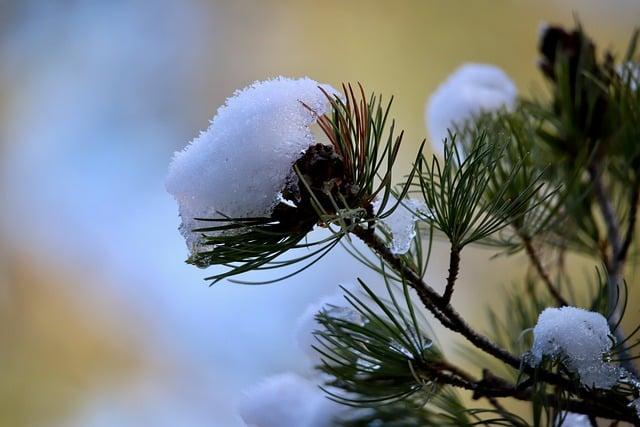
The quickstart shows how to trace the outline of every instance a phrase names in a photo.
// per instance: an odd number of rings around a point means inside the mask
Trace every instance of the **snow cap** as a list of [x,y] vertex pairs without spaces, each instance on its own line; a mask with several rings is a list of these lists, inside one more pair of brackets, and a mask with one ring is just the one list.
[[604,360],[605,354],[611,350],[613,343],[607,319],[599,313],[589,311],[574,307],[561,307],[559,308],[547,308],[539,315],[537,323],[533,331],[534,339],[531,351],[534,363],[539,364],[545,356],[562,360],[566,368],[577,375],[584,386],[604,389],[609,389],[616,384],[621,373],[620,367]]
[[279,77],[274,79],[255,83],[234,93],[216,113],[208,129],[202,132],[184,149],[176,153],[170,166],[166,182],[167,191],[177,200],[182,223],[180,230],[192,252],[197,251],[200,233],[192,233],[193,228],[211,226],[211,222],[197,221],[193,218],[219,218],[223,216],[238,218],[270,216],[280,199],[281,191],[292,172],[292,166],[307,148],[316,142],[310,128],[318,116],[327,112],[329,104],[326,96],[319,87],[331,94],[337,93],[331,86],[321,84],[309,78],[293,79]]
[[472,120],[483,113],[489,113],[504,108],[511,110],[515,107],[517,94],[516,86],[503,70],[495,66],[486,64],[469,63],[461,66],[443,82],[431,96],[428,101],[425,112],[425,119],[434,153],[444,156],[444,140],[448,138],[448,130],[454,132],[465,125],[467,121]]

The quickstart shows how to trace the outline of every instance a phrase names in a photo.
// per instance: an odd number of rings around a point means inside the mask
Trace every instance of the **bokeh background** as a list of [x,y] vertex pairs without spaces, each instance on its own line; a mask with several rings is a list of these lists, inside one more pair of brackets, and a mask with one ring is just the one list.
[[[300,353],[292,339],[292,325],[308,303],[359,276],[376,280],[339,250],[300,276],[266,287],[245,287],[222,283],[210,288],[203,279],[208,273],[182,263],[188,253],[178,233],[177,206],[164,190],[164,175],[172,155],[203,128],[225,98],[250,82],[278,75],[311,77],[332,84],[361,81],[367,89],[396,97],[394,115],[406,132],[403,159],[405,169],[426,132],[422,114],[427,97],[454,68],[466,61],[496,63],[512,76],[522,93],[544,94],[544,85],[535,68],[537,31],[541,22],[572,24],[576,15],[601,46],[623,52],[633,27],[640,22],[639,0],[525,1],[332,1],[202,1],[198,0],[106,1],[0,0],[0,426],[242,426],[234,405],[243,390],[270,374],[301,368]],[[499,285],[523,274],[518,259],[489,260],[491,252],[475,250],[466,253],[456,303],[482,328],[483,304],[500,305]],[[438,245],[429,273],[433,283],[445,274],[446,247]]]

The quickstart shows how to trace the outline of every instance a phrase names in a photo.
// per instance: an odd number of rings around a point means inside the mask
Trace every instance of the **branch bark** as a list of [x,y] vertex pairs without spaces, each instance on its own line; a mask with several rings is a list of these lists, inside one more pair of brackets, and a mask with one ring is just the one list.
[[638,203],[640,199],[640,182],[635,182],[632,192],[629,199],[629,216],[624,240],[620,249],[620,253],[617,256],[618,260],[623,263],[626,261],[627,254],[633,239],[635,231],[635,226],[637,219],[638,207]]
[[452,246],[450,253],[450,261],[447,280],[445,290],[443,294],[442,298],[444,302],[449,303],[453,294],[455,283],[457,279],[459,273],[460,259],[460,250],[458,247]]
[[554,285],[550,277],[542,264],[540,259],[532,244],[531,240],[527,237],[523,237],[523,241],[525,250],[538,274],[545,284],[549,292],[555,300],[558,306],[565,306],[569,305]]
[[[536,397],[530,388],[515,385],[504,379],[496,376],[487,370],[483,370],[483,377],[479,380],[447,362],[442,362],[423,368],[427,375],[438,382],[471,391],[473,400],[485,398],[499,410],[505,410],[496,399],[505,398],[512,398],[523,401],[531,401]],[[597,417],[607,419],[615,419],[638,425],[638,421],[634,414],[623,405],[612,406],[606,399],[594,399],[588,402],[572,399],[565,401],[559,401],[555,395],[547,395],[546,400],[550,406],[559,410],[588,415],[590,417]]]
[[410,268],[403,263],[401,259],[392,254],[383,241],[370,229],[366,229],[360,226],[355,226],[352,230],[353,234],[357,236],[390,266],[401,275],[416,292],[424,305],[447,328],[462,335],[474,345],[489,354],[517,369],[520,367],[520,359],[492,342],[487,338],[475,332],[448,302],[432,288],[428,285]]

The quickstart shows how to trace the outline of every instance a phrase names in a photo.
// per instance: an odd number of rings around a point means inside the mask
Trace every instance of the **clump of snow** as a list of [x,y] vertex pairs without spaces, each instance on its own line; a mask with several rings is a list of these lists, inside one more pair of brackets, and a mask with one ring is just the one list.
[[[430,212],[427,206],[422,202],[417,200],[406,198],[402,202],[389,216],[381,220],[381,225],[391,234],[390,251],[395,255],[401,255],[407,253],[411,247],[411,243],[416,234],[415,224],[418,219],[420,214],[430,216]],[[386,206],[394,206],[398,201],[391,195]],[[381,199],[377,198],[373,203],[374,210],[379,210]]]
[[563,422],[556,427],[591,427],[591,423],[587,415],[582,414],[568,413],[563,412],[559,418]]
[[181,231],[191,251],[197,251],[200,233],[192,233],[193,228],[211,226],[211,222],[197,221],[193,218],[219,218],[225,216],[236,218],[270,216],[281,197],[281,191],[291,173],[292,166],[305,150],[315,143],[310,127],[320,115],[327,111],[328,101],[319,86],[332,95],[336,90],[308,78],[294,79],[279,77],[274,79],[255,83],[237,92],[227,100],[225,105],[219,108],[208,129],[195,138],[184,150],[177,152],[170,166],[165,188],[178,202],[180,215],[182,219]]
[[366,324],[366,319],[356,310],[349,303],[341,292],[326,296],[308,306],[298,320],[295,329],[295,339],[298,346],[306,355],[309,369],[314,370],[316,366],[320,365],[323,357],[311,346],[319,344],[314,335],[315,331],[322,330],[323,326],[316,320],[316,315],[321,312],[325,312],[330,316],[336,318],[340,318],[350,322],[362,325]]
[[472,120],[483,113],[489,113],[503,108],[510,110],[515,107],[517,94],[516,86],[504,71],[494,65],[469,63],[461,66],[442,83],[429,99],[425,112],[425,119],[434,151],[442,157],[444,153],[444,141],[448,136],[448,130],[455,131],[464,127],[467,121]]
[[576,374],[584,386],[605,389],[609,389],[617,383],[622,371],[620,367],[605,360],[605,356],[612,349],[613,341],[606,318],[601,314],[574,307],[563,307],[559,308],[547,308],[539,315],[537,323],[533,331],[534,337],[531,353],[535,364],[539,364],[545,356],[561,361],[568,370]]
[[320,388],[309,380],[293,373],[285,373],[268,378],[248,392],[239,402],[238,410],[241,417],[249,427],[330,427],[336,425],[336,421],[349,407],[341,405],[326,398]]

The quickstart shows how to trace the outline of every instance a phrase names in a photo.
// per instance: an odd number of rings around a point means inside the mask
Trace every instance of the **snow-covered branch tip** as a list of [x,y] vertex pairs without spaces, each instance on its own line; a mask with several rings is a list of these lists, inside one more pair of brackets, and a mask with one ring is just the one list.
[[[188,262],[203,267],[215,266],[212,282],[228,279],[239,283],[268,283],[306,271],[341,243],[346,253],[380,276],[380,283],[347,288],[311,306],[297,323],[296,336],[301,352],[307,355],[303,373],[283,373],[264,381],[241,400],[238,412],[247,423],[260,427],[352,427],[428,425],[453,426],[492,425],[550,427],[597,424],[606,419],[640,426],[640,383],[635,366],[638,356],[640,325],[625,336],[623,326],[633,289],[624,276],[637,260],[634,245],[640,189],[640,99],[637,52],[639,32],[635,32],[626,55],[619,59],[610,51],[601,56],[584,30],[547,26],[540,32],[538,65],[549,87],[549,99],[528,99],[500,67],[468,63],[455,70],[427,101],[425,116],[434,155],[427,156],[422,141],[406,176],[396,174],[403,132],[396,129],[389,101],[365,92],[362,85],[342,85],[339,89],[310,79],[277,78],[255,83],[233,94],[212,119],[210,126],[173,158],[165,186],[177,201],[182,222],[180,230],[191,253]],[[512,283],[504,307],[493,301],[486,334],[455,305],[454,291],[469,284],[461,251],[469,245],[481,245],[504,257],[526,252],[525,260],[536,272]],[[448,330],[466,343],[471,369],[450,360],[437,342],[438,328]],[[579,258],[598,267],[592,281],[577,280],[567,260]],[[447,240],[448,275],[434,274],[428,263],[441,252],[437,239]],[[527,402],[532,411],[517,413],[513,401]],[[425,311],[437,321],[437,329],[427,325]],[[259,282],[238,278],[257,271]],[[491,408],[473,406],[477,399],[485,399]],[[495,283],[505,280],[503,272],[495,273]],[[471,399],[459,399],[455,390],[468,394]],[[271,280],[265,272],[285,272]]]

